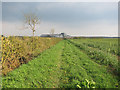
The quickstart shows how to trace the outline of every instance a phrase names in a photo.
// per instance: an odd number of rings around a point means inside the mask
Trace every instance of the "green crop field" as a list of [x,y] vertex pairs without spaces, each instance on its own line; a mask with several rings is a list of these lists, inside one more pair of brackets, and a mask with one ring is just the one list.
[[119,84],[119,80],[118,71],[119,68],[118,63],[118,58],[120,54],[119,50],[118,49],[118,39],[114,38],[82,38],[78,39],[67,39],[59,41],[58,43],[42,52],[36,57],[29,61],[28,63],[20,65],[19,67],[10,72],[5,76],[2,77],[2,88],[118,88]]

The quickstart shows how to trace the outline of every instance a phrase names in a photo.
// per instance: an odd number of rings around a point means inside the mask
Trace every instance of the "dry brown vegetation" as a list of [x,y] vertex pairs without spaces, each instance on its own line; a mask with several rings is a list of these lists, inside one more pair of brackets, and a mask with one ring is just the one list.
[[15,37],[11,36],[13,37],[2,37],[2,73],[5,75],[9,72],[20,66],[22,64],[24,64],[31,60],[32,58],[37,56],[42,52],[47,49],[59,42],[62,39],[58,38],[48,38],[34,37],[34,41],[33,43],[33,38],[31,37]]

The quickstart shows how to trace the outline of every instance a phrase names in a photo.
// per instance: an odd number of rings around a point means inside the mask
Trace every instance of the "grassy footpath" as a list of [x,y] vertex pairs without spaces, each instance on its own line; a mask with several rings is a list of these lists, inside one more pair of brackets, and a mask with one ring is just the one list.
[[87,55],[87,54],[81,51],[73,44],[67,41],[68,40],[64,40],[60,42],[53,47],[45,51],[39,56],[33,60],[28,62],[27,64],[24,64],[17,69],[9,73],[8,74],[7,76],[3,77],[3,88],[18,88],[54,88],[75,88],[79,87],[86,88],[92,87],[91,88],[95,87],[98,88],[112,88],[117,87],[114,85],[118,83],[116,77],[109,73],[107,71],[106,67],[105,67],[102,65],[100,65],[90,59]]
[[103,66],[96,63],[89,58],[86,54],[81,51],[75,46],[72,44],[68,42],[66,42],[66,47],[64,49],[62,60],[63,64],[62,64],[63,66],[62,67],[65,72],[65,76],[64,73],[62,77],[64,79],[61,82],[61,87],[74,87],[75,89],[76,85],[79,85],[85,87],[85,85],[81,84],[81,83],[85,81],[86,78],[88,80],[91,81],[93,80],[96,84],[95,87],[104,88],[104,87],[109,88],[115,87],[115,84],[118,84],[116,77],[112,76],[109,72],[108,74],[106,67]]
[[55,46],[50,49],[49,49],[45,51],[39,56],[33,60],[29,61],[28,64],[24,64],[22,65],[17,69],[11,72],[5,77],[3,77],[3,81],[2,86],[4,88],[33,88],[31,87],[35,88],[39,88],[43,87],[50,88],[58,87],[58,85],[59,79],[58,79],[60,75],[58,64],[59,66],[59,62],[60,56],[62,49],[63,45],[63,41],[59,43]]

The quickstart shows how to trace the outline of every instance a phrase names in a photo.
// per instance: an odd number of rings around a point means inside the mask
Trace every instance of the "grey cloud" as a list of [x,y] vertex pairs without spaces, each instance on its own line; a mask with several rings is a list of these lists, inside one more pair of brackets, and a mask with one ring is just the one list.
[[[114,31],[112,30],[116,30],[118,16],[117,3],[93,3],[95,2],[89,3],[55,3],[41,2],[33,3],[28,2],[24,3],[20,2],[16,3],[11,2],[3,2],[3,8],[2,6],[3,14],[2,12],[3,18],[3,22],[7,22],[6,26],[9,23],[13,23],[22,22],[23,20],[23,12],[27,13],[28,12],[35,12],[40,17],[41,23],[48,22],[49,26],[48,25],[49,29],[44,27],[47,27],[47,24],[43,26],[42,25],[41,31],[37,31],[40,33],[42,30],[42,34],[43,33],[42,29],[47,31],[44,32],[49,32],[50,28],[55,27],[56,27],[56,30],[60,31],[60,30],[71,34],[75,31],[77,33],[73,33],[76,34],[82,32],[84,35],[85,31],[87,34],[90,30],[89,28],[94,29],[93,31],[92,29],[91,32],[95,32],[97,35],[97,33],[93,27],[95,25],[97,25],[97,28],[101,26],[102,31],[107,28],[112,26],[112,29],[106,30],[105,34],[111,34]],[[7,28],[4,29],[6,29],[4,32],[4,33],[9,33],[9,31],[7,32]],[[13,32],[15,32],[15,30],[10,30]],[[86,29],[85,27],[89,26]],[[104,34],[103,32],[100,34]],[[111,32],[111,33],[107,33],[107,32]],[[17,34],[17,29],[16,32]],[[59,28],[58,26],[59,24]],[[5,28],[5,25],[4,26]],[[10,25],[9,26],[10,28]],[[79,31],[80,30],[82,31]],[[22,31],[21,32],[22,34]]]

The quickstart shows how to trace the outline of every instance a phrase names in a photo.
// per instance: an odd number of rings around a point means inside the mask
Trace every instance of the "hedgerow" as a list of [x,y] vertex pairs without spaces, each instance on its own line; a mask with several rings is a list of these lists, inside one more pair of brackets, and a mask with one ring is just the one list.
[[9,37],[2,37],[2,62],[1,60],[2,66],[2,73],[5,75],[9,72],[18,67],[22,64],[24,64],[31,60],[33,58],[40,54],[41,52],[49,48],[57,43],[62,39],[58,38],[48,38],[34,37],[34,42],[32,37],[19,37],[11,36]]

